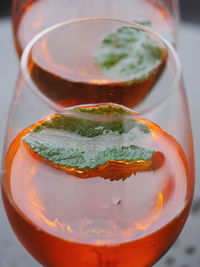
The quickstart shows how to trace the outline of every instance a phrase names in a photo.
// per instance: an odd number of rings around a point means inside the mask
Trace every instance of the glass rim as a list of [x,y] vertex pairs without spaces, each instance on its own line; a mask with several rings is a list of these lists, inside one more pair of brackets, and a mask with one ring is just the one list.
[[[154,102],[148,106],[143,108],[141,111],[137,111],[137,105],[135,109],[131,109],[140,115],[148,113],[156,108],[166,101],[171,94],[178,88],[178,84],[181,82],[182,72],[181,64],[177,53],[175,49],[170,42],[163,37],[163,36],[147,27],[137,23],[119,19],[102,17],[92,17],[90,18],[82,18],[61,22],[47,28],[38,33],[27,45],[24,50],[21,57],[20,64],[20,72],[22,76],[24,81],[31,90],[51,108],[56,112],[62,113],[72,107],[64,107],[52,101],[39,90],[30,77],[28,69],[28,60],[30,52],[34,45],[45,36],[50,33],[60,28],[67,26],[71,24],[79,23],[87,21],[111,21],[120,23],[125,25],[132,26],[145,32],[149,35],[154,36],[152,37],[162,43],[168,53],[172,56],[175,63],[175,74],[170,85],[167,90],[167,93]],[[116,103],[108,103],[111,104],[118,104]]]

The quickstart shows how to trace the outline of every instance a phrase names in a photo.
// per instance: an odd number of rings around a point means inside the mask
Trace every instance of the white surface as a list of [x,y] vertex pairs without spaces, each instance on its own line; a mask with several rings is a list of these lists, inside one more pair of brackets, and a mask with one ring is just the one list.
[[[199,179],[200,167],[198,163],[200,160],[200,126],[199,128],[200,120],[199,116],[200,110],[200,85],[199,81],[200,73],[200,27],[192,25],[186,25],[186,24],[181,27],[179,46],[179,53],[181,57],[191,113],[196,153],[196,181],[196,195],[200,196]],[[18,65],[12,43],[13,43],[9,21],[5,20],[0,22],[0,36],[1,40],[0,45],[0,128],[0,154],[2,153],[3,139],[9,107],[17,73]],[[180,240],[156,266],[157,267],[173,266],[174,267],[200,267],[200,216],[199,214],[195,216],[190,216],[187,225],[181,235]],[[25,251],[17,240],[15,236],[10,228],[1,204],[0,209],[0,267],[39,267],[39,264],[34,261]],[[196,247],[195,253],[188,255],[190,254],[185,253],[187,249],[191,245]],[[74,267],[72,266],[65,266],[68,267]]]

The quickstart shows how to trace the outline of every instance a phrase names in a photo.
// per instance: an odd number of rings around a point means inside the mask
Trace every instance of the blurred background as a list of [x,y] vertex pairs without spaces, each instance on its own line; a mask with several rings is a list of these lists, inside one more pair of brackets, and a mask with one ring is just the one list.
[[[180,237],[173,247],[155,267],[200,267],[200,180],[200,163],[200,120],[199,116],[200,108],[199,102],[200,96],[200,87],[199,83],[200,69],[200,1],[196,0],[180,0],[181,8],[181,20],[179,40],[178,51],[181,59],[189,102],[192,120],[195,146],[196,168],[196,190],[194,202],[190,217],[185,228]],[[0,158],[2,154],[3,142],[8,112],[13,90],[15,85],[18,68],[18,64],[13,44],[10,20],[11,0],[1,0],[0,5],[0,83]],[[17,240],[10,228],[0,201],[0,267],[39,267],[39,264],[32,259]]]
[[[200,23],[200,1],[196,0],[180,0],[181,8],[181,12],[182,20],[184,21],[196,23]],[[12,0],[2,0],[0,3],[0,16],[1,18],[10,16],[10,12],[11,8]],[[22,0],[21,0],[22,2],[24,1]]]

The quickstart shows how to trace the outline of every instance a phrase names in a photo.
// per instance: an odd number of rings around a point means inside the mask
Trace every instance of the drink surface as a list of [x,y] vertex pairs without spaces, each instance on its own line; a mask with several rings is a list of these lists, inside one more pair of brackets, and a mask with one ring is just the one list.
[[[95,177],[88,179],[81,179],[61,170],[54,168],[31,154],[23,142],[23,138],[32,128],[26,129],[14,140],[6,157],[5,183],[3,187],[3,194],[6,210],[12,226],[19,238],[32,255],[46,266],[60,267],[71,266],[94,266],[139,267],[152,265],[169,247],[177,237],[182,228],[187,217],[190,204],[190,183],[187,165],[183,151],[174,139],[152,123],[143,120],[151,131],[151,137],[143,146],[162,152],[165,158],[164,164],[156,170],[151,170],[134,174],[124,180],[111,181],[100,177]],[[119,136],[114,138],[105,135],[98,137],[91,141],[83,139],[73,141],[81,147],[97,147],[101,149],[107,145],[113,146],[119,142]],[[131,132],[126,134],[120,144],[132,144],[137,141],[132,138]]]
[[168,11],[162,5],[146,0],[123,0],[119,1],[111,0],[97,0],[93,1],[87,0],[82,1],[78,0],[61,0],[57,1],[51,0],[29,0],[23,7],[18,17],[14,17],[14,31],[17,50],[20,55],[27,44],[34,36],[42,30],[57,23],[78,18],[91,17],[107,17],[119,19],[123,19],[127,21],[136,21],[141,22],[151,27],[173,42],[175,28],[174,28],[172,19]]

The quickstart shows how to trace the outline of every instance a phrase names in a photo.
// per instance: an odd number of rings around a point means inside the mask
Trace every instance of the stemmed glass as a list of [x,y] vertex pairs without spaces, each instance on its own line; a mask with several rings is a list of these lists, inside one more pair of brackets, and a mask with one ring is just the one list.
[[132,22],[136,21],[152,28],[160,33],[168,39],[171,43],[175,44],[177,37],[177,28],[179,20],[179,0],[100,0],[72,0],[22,0],[13,0],[13,26],[15,42],[18,54],[21,55],[23,50],[28,43],[36,34],[50,26],[54,25],[63,21],[81,18],[92,17],[103,17],[121,19]]
[[21,64],[21,73],[18,80],[17,89],[12,103],[5,144],[4,176],[2,180],[2,192],[5,209],[11,225],[19,240],[32,256],[45,267],[86,266],[133,266],[137,267],[152,266],[170,247],[177,238],[186,221],[192,201],[194,186],[193,146],[189,112],[182,79],[179,60],[172,46],[154,32],[138,24],[111,19],[94,18],[92,19],[81,19],[56,25],[42,32],[31,41],[23,53]]

